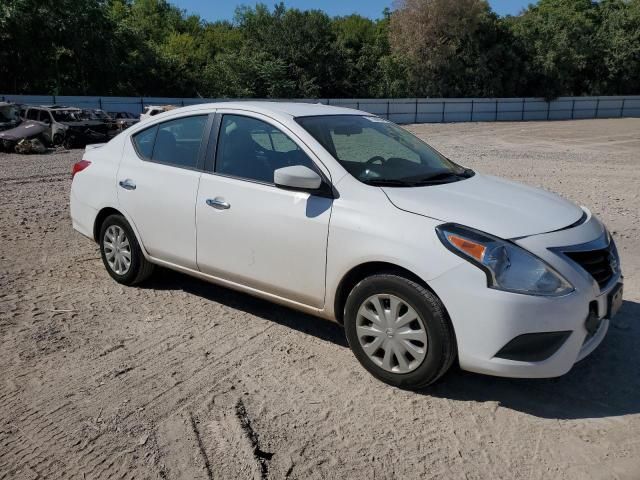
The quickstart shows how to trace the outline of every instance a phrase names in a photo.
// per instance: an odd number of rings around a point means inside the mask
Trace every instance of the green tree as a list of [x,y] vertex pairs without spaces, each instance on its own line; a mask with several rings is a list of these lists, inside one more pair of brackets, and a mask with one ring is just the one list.
[[394,11],[386,9],[376,21],[357,15],[332,18],[319,10],[288,9],[281,2],[271,9],[262,4],[238,9],[233,22],[206,22],[196,15],[188,15],[167,0],[3,0],[0,9],[0,92],[19,93],[209,97],[299,97],[542,96],[639,93],[640,87],[640,0],[540,0],[518,15],[499,18],[484,0],[397,0]]
[[113,64],[116,54],[110,41],[113,35],[113,25],[105,14],[105,1],[87,0],[4,0],[0,5],[0,40],[3,46],[0,56],[0,88],[14,92],[44,92],[56,94],[90,94],[107,91],[113,79]]
[[518,56],[512,48],[510,31],[500,22],[485,0],[460,0],[453,2],[446,0],[400,0],[391,16],[390,37],[392,48],[397,57],[406,59],[403,63],[407,66],[409,89],[413,96],[493,96],[517,93],[519,84],[513,80],[520,68]]
[[271,11],[262,3],[253,8],[244,7],[237,10],[236,21],[244,36],[246,48],[251,52],[261,52],[263,58],[270,58],[274,65],[280,64],[285,66],[287,80],[295,83],[295,97],[317,97],[330,96],[335,93],[335,87],[341,65],[334,50],[335,36],[330,18],[324,13],[318,10],[302,11],[295,9],[286,9],[281,2]]
[[334,18],[333,27],[336,37],[334,50],[341,61],[341,82],[337,87],[339,96],[350,97],[357,97],[378,96],[383,93],[382,85],[384,72],[380,67],[380,59],[389,54],[388,31],[386,20],[374,21],[356,14],[350,16]]
[[590,0],[540,0],[538,4],[532,5],[521,15],[511,19],[510,26],[520,44],[526,46],[528,54],[527,62],[528,90],[530,95],[538,95],[552,98],[561,95],[582,95],[590,92],[595,74],[594,65],[601,56],[600,45],[595,40],[598,19],[596,5]]
[[601,52],[601,61],[595,60],[600,67],[598,77],[594,82],[592,91],[596,93],[613,95],[618,94],[637,94],[640,90],[640,0],[604,0],[598,6],[598,11],[600,22],[595,38]]

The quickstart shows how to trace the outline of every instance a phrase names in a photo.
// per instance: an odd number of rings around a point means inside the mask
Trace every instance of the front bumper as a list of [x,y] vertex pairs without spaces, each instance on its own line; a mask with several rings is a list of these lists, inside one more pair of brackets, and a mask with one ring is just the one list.
[[[429,283],[446,307],[453,324],[458,345],[459,362],[462,369],[475,372],[507,377],[544,378],[560,376],[568,372],[576,362],[590,354],[602,342],[610,325],[607,316],[609,295],[623,279],[619,271],[602,290],[590,275],[552,250],[558,247],[581,244],[605,234],[603,225],[589,214],[589,219],[584,224],[572,229],[529,237],[516,241],[549,263],[571,282],[576,290],[562,297],[547,297],[516,294],[488,288],[484,272],[466,261]],[[560,343],[541,355],[529,355],[505,354],[503,349],[516,338],[524,335],[539,342],[544,336],[534,334],[557,332],[549,337]],[[591,313],[591,322],[586,322]],[[597,319],[594,329],[594,315]]]

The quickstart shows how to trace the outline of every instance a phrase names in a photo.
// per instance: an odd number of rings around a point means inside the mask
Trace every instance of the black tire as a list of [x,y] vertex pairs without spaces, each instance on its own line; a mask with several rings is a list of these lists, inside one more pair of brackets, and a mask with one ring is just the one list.
[[[390,385],[405,389],[414,390],[423,388],[433,383],[446,373],[455,360],[457,352],[455,334],[443,304],[432,292],[415,282],[394,274],[376,274],[359,282],[350,293],[346,303],[344,315],[344,325],[348,342],[357,359],[373,376]],[[386,370],[372,361],[365,352],[359,341],[356,328],[357,315],[361,305],[370,297],[377,294],[394,295],[412,307],[419,315],[427,335],[427,346],[425,358],[415,369],[407,373],[394,373]]]
[[[137,241],[136,237],[127,221],[122,215],[116,214],[111,214],[102,223],[98,240],[102,259],[105,267],[110,276],[119,283],[126,285],[133,285],[141,283],[151,275],[154,269],[154,265],[147,260],[144,256]],[[121,273],[116,272],[108,262],[105,250],[105,237],[108,229],[113,226],[118,227],[123,230],[129,243],[131,260],[129,267],[125,272]]]

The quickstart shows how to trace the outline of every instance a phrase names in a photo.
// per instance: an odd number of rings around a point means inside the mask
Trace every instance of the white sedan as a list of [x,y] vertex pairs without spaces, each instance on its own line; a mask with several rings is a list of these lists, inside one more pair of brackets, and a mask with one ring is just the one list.
[[460,166],[395,124],[362,111],[301,103],[231,102],[179,108],[140,122],[103,145],[87,147],[83,160],[74,165],[71,193],[72,227],[99,244],[107,272],[118,282],[131,286],[146,279],[157,264],[341,323],[354,354],[367,370],[384,382],[405,388],[419,388],[438,380],[456,360],[464,370],[510,377],[550,377],[562,375],[599,345],[622,301],[622,278],[616,246],[603,224],[588,211],[549,192],[481,174]]

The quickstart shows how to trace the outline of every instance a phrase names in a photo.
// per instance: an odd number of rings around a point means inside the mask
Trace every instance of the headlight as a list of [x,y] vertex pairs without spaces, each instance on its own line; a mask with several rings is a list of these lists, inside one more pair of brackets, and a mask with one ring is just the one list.
[[435,228],[441,241],[449,250],[480,268],[486,273],[489,287],[506,291],[531,295],[552,296],[559,296],[567,294],[573,291],[573,286],[549,265],[531,253],[515,244],[476,230],[456,224],[444,224]]

